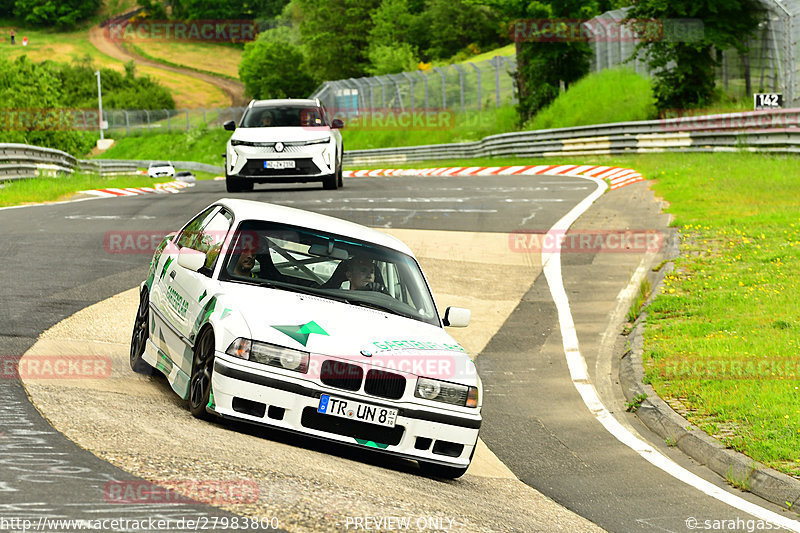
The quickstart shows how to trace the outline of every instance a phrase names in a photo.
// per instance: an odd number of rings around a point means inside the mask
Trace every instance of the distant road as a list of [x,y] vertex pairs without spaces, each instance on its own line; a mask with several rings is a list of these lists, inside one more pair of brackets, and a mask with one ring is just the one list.
[[102,27],[95,26],[90,29],[89,38],[92,45],[105,54],[125,62],[132,60],[141,65],[145,65],[167,71],[178,73],[204,81],[213,85],[223,91],[231,101],[231,106],[245,106],[250,101],[244,97],[244,85],[240,82],[188,69],[170,66],[145,58],[128,50],[116,42],[108,38]]

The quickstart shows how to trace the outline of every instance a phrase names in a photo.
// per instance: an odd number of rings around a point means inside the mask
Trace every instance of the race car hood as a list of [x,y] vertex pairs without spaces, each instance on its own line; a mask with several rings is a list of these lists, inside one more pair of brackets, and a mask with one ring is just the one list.
[[238,311],[242,314],[254,340],[318,354],[354,361],[371,366],[469,384],[474,383],[476,371],[468,354],[443,328],[383,311],[353,305],[323,298],[280,290],[236,284],[232,284],[230,295],[236,298]]
[[286,142],[309,141],[330,138],[331,132],[330,127],[265,127],[263,128],[238,128],[232,135],[231,140],[235,140],[251,142]]

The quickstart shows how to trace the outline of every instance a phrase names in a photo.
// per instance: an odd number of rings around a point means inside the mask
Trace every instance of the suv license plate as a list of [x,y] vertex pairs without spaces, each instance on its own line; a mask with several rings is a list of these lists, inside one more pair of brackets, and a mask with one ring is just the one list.
[[291,169],[295,168],[295,160],[269,160],[264,162],[264,168],[269,169]]
[[394,428],[398,410],[376,406],[364,403],[333,397],[323,394],[320,399],[318,411],[320,413],[343,418],[350,419],[392,428]]

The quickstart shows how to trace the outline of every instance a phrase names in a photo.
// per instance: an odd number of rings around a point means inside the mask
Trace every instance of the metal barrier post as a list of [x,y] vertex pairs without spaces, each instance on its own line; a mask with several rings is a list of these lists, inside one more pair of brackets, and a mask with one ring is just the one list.
[[481,71],[478,66],[471,62],[467,63],[474,69],[476,73],[477,85],[477,109],[480,110],[481,108],[482,87],[481,86]]
[[445,75],[443,69],[439,67],[433,67],[433,70],[437,72],[441,76],[442,84],[442,108],[445,109],[447,108],[446,91],[446,84]]

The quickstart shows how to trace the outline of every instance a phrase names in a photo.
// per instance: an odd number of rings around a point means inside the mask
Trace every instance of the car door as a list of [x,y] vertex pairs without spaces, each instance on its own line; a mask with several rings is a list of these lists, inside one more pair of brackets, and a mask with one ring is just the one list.
[[186,268],[175,262],[167,273],[168,290],[173,294],[177,305],[171,305],[170,309],[183,345],[182,357],[175,361],[185,373],[190,373],[194,343],[207,311],[215,293],[216,282],[212,279],[212,275],[231,225],[233,217],[226,209],[222,208],[214,212],[208,217],[203,226],[192,238],[183,243],[183,247],[205,253],[205,264],[197,271]]

